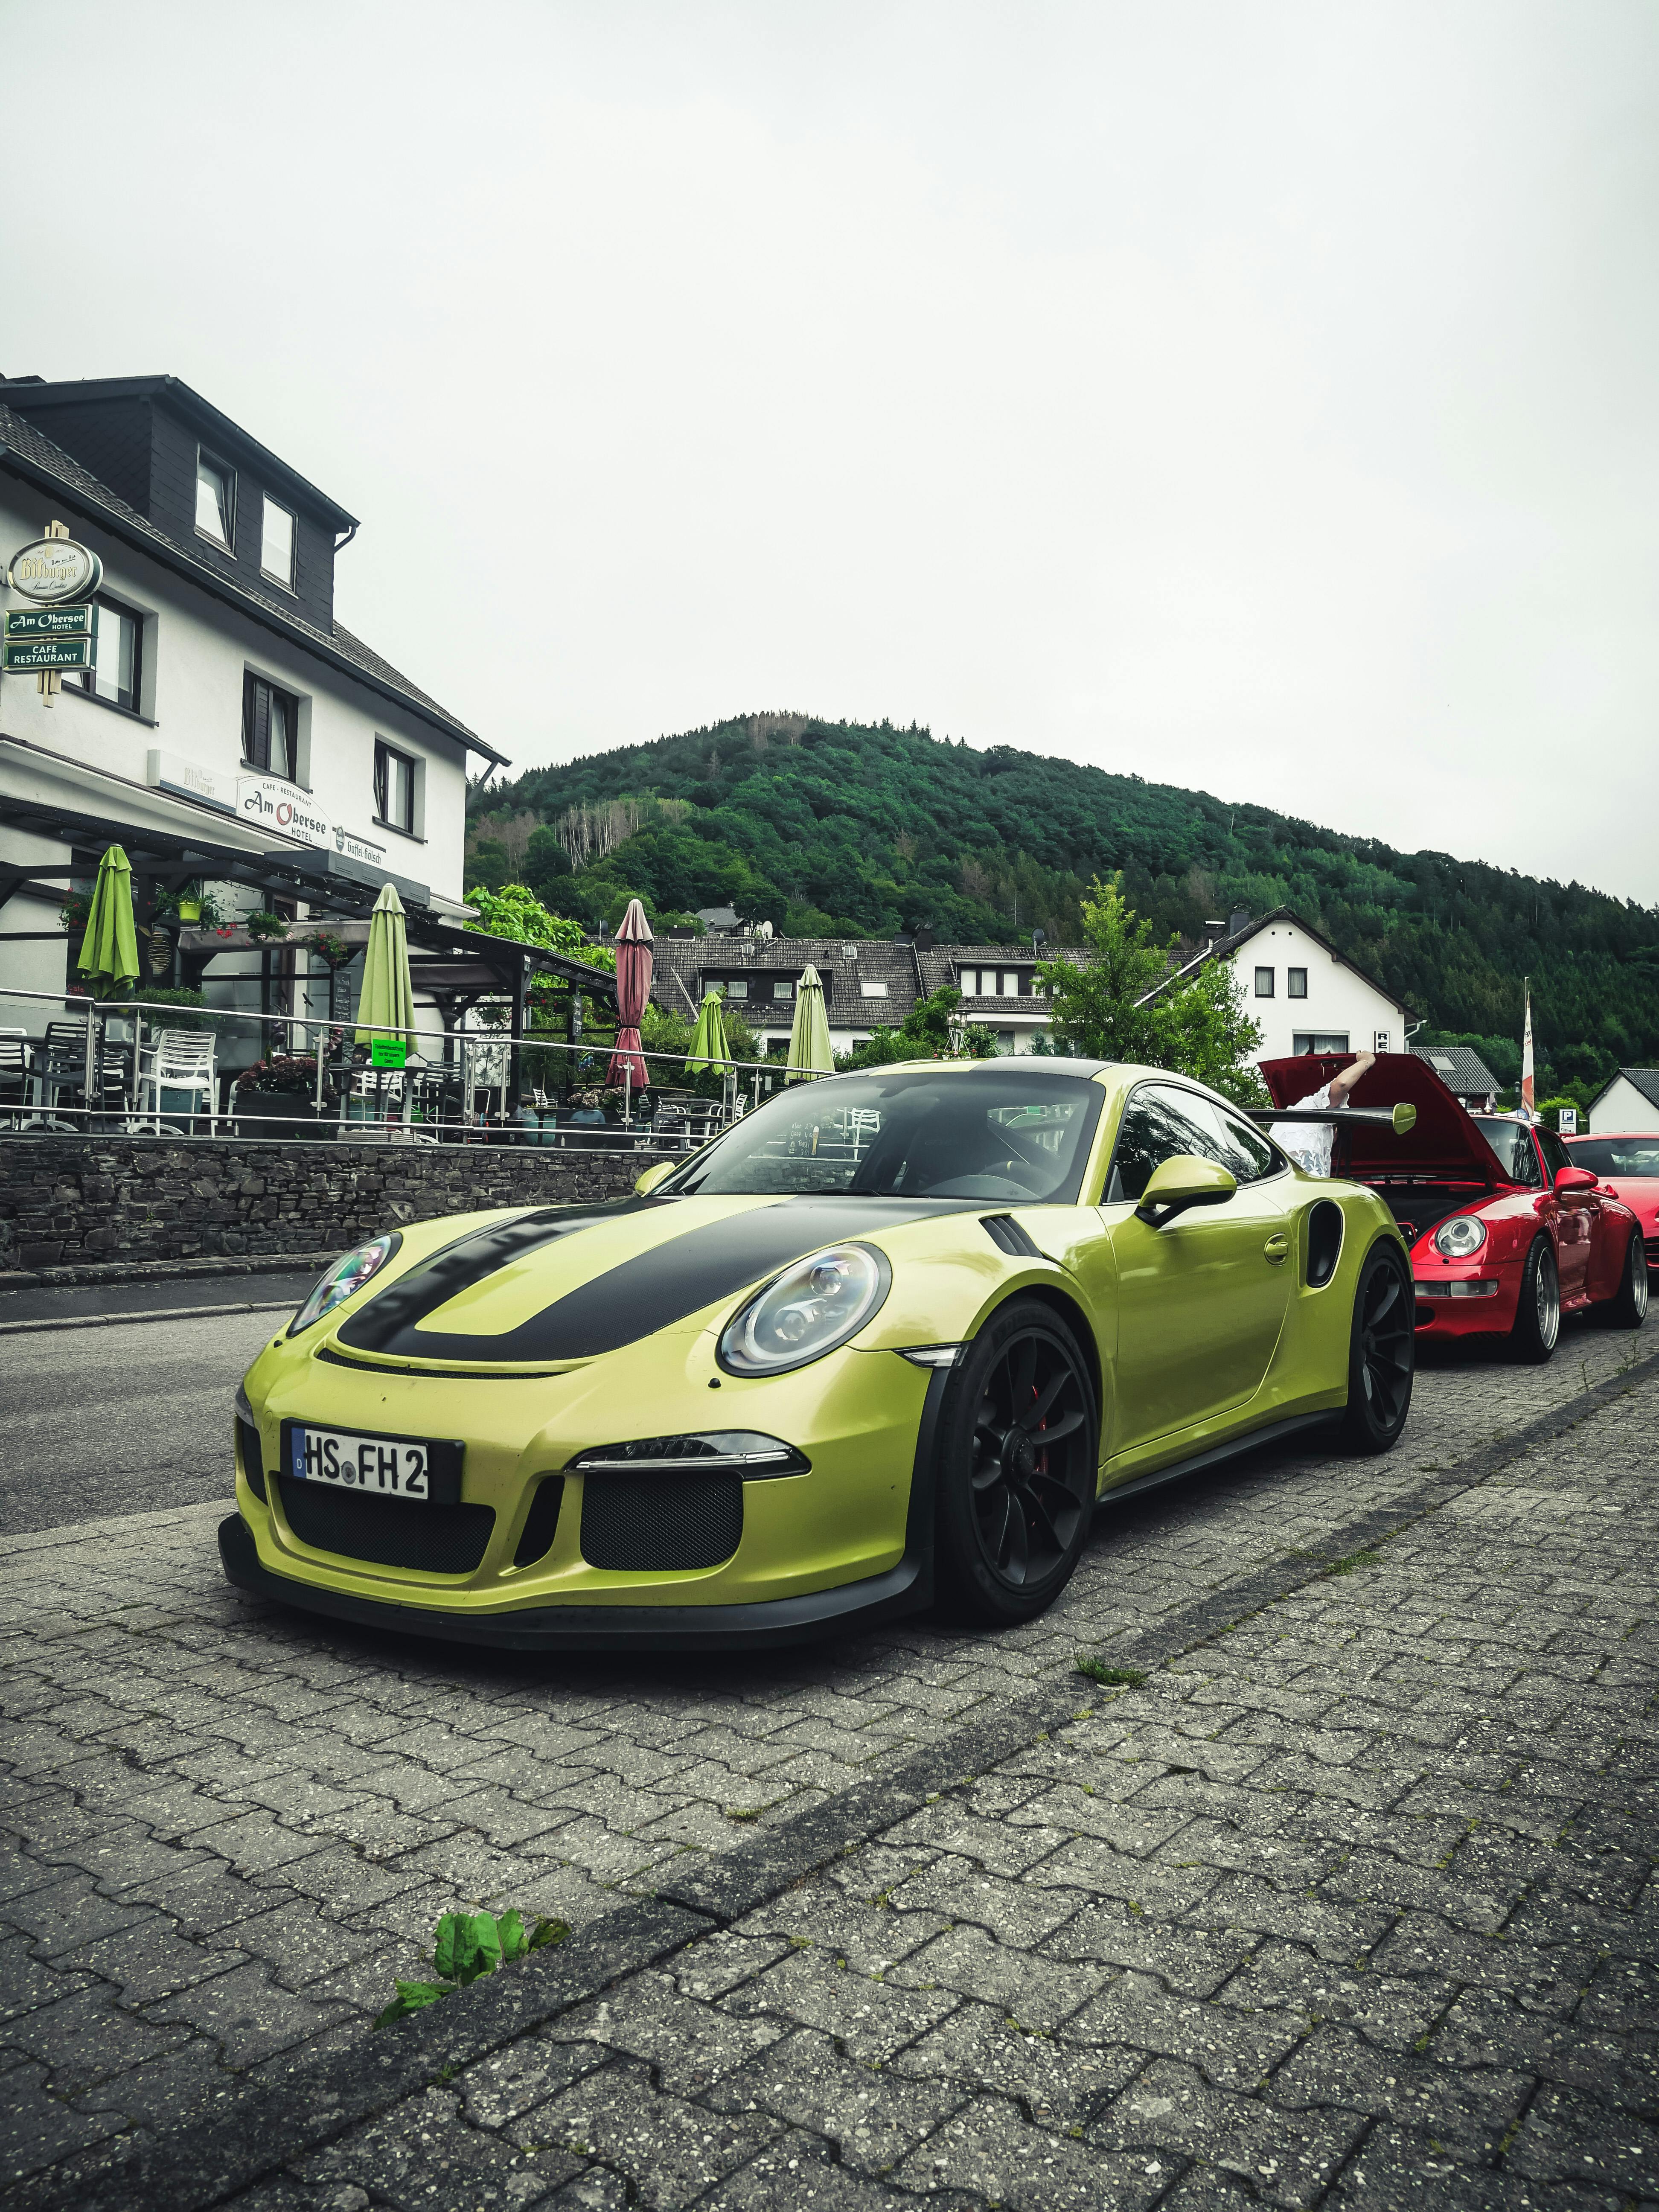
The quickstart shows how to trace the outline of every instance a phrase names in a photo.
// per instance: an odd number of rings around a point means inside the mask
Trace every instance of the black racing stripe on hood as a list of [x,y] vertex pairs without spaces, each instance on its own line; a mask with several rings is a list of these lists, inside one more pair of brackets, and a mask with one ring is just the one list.
[[628,1213],[656,1209],[670,1201],[632,1198],[587,1208],[576,1206],[545,1208],[468,1233],[433,1254],[384,1289],[349,1316],[335,1333],[338,1341],[358,1351],[390,1352],[401,1334],[457,1295],[524,1255],[566,1236]]
[[505,1334],[488,1335],[419,1330],[403,1318],[369,1346],[361,1333],[391,1291],[368,1307],[341,1341],[396,1356],[476,1362],[517,1363],[596,1357],[650,1336],[824,1245],[920,1218],[977,1209],[977,1202],[899,1202],[830,1197],[788,1199],[695,1228],[617,1266]]

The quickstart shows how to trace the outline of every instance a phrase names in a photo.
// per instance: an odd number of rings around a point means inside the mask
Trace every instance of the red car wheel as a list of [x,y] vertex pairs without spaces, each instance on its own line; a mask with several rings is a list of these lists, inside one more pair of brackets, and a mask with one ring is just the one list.
[[1515,1320],[1508,1340],[1510,1356],[1520,1364],[1544,1364],[1553,1356],[1559,1336],[1560,1303],[1558,1267],[1549,1239],[1540,1236],[1534,1241],[1527,1255]]
[[1645,1322],[1649,1301],[1648,1265],[1644,1241],[1639,1233],[1630,1238],[1617,1291],[1595,1307],[1596,1316],[1610,1328],[1637,1328]]

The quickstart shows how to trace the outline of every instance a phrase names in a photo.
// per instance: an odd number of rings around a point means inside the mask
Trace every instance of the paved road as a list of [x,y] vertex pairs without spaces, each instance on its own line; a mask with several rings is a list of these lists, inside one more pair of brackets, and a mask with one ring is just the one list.
[[234,1490],[229,1426],[234,1388],[262,1345],[283,1322],[283,1315],[241,1313],[192,1321],[155,1322],[0,1336],[0,1534],[11,1535],[94,1519],[228,1498]]
[[[1460,1487],[1456,1468],[1659,1343],[1580,1330],[1543,1370],[1455,1363],[1426,1372],[1407,1443],[1382,1462],[1264,1452],[1103,1520],[1069,1592],[1040,1622],[997,1638],[914,1623],[756,1667],[729,1658],[531,1662],[349,1631],[240,1597],[217,1574],[214,1504],[124,1508],[121,1497],[223,1498],[225,1401],[266,1322],[233,1317],[9,1340],[0,1360],[12,1396],[16,1349],[54,1400],[36,1433],[36,1468],[57,1467],[54,1417],[123,1470],[81,1522],[15,1535],[0,1578],[1,1822],[15,1840],[0,1885],[0,2130],[15,2175],[210,2111],[303,2063],[349,2058],[397,1975],[416,1975],[437,1914],[461,1905],[559,1913],[584,1930],[810,1811],[833,1823],[847,1793],[1033,1693],[1091,1699],[1098,1719],[949,1791],[944,1809],[863,1844],[845,1874],[702,1943],[506,2063],[512,2087],[468,2081],[296,2172],[280,2204],[526,2204],[558,2185],[570,2205],[769,2204],[797,2193],[829,2207],[875,2205],[898,2183],[961,2205],[1206,2204],[1347,2200],[1602,2212],[1659,2197],[1648,2110],[1653,2045],[1619,1975],[1651,1976],[1651,1650],[1659,1552],[1645,1474],[1659,1437],[1659,1380],[1649,1378],[1561,1444]],[[1238,1638],[1152,1667],[1143,1647],[1217,1595],[1249,1614],[1261,1575],[1300,1561],[1304,1586]],[[1418,1516],[1382,1566],[1319,1578],[1357,1515]],[[1080,1646],[1153,1673],[1111,1712],[1071,1674]],[[436,2194],[422,2139],[434,2124],[471,2166]],[[1585,1860],[1540,1861],[1579,1824]],[[68,2169],[34,2199],[66,2201]]]

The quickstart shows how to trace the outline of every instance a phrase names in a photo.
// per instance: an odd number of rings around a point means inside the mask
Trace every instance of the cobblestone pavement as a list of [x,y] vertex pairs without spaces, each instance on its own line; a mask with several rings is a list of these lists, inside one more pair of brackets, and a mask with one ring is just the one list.
[[955,1788],[799,1887],[710,1933],[239,2199],[246,2209],[576,2204],[870,2205],[903,2192],[1024,2207],[1226,2203],[1620,2207],[1659,2196],[1654,2027],[1652,1622],[1658,1597],[1649,1488],[1659,1377],[1443,1501],[1398,1534],[1115,1693],[1069,1675],[1079,1647],[1131,1662],[1175,1613],[1291,1553],[1328,1559],[1332,1534],[1656,1347],[1581,1329],[1543,1370],[1468,1364],[1425,1372],[1406,1443],[1382,1462],[1265,1454],[1106,1518],[1066,1600],[1024,1632],[989,1638],[909,1624],[826,1650],[768,1660],[517,1662],[383,1642],[241,1599],[218,1581],[211,1508],[146,1516],[21,1539],[6,1571],[3,1819],[17,1842],[3,1875],[7,2172],[68,2196],[121,2138],[204,2113],[331,2050],[349,2053],[447,1908],[510,1904],[592,1925],[637,1895],[696,1891],[696,1870],[1037,1687],[1074,1682],[1092,1713]]

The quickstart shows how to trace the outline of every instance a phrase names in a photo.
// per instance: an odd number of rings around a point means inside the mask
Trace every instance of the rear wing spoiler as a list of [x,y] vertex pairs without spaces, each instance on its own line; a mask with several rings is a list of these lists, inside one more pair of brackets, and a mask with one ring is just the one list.
[[1392,1108],[1360,1108],[1343,1106],[1318,1109],[1301,1108],[1243,1108],[1246,1116],[1264,1126],[1283,1123],[1331,1124],[1339,1127],[1364,1123],[1389,1127],[1395,1136],[1404,1137],[1415,1127],[1419,1111],[1414,1104],[1401,1102]]

